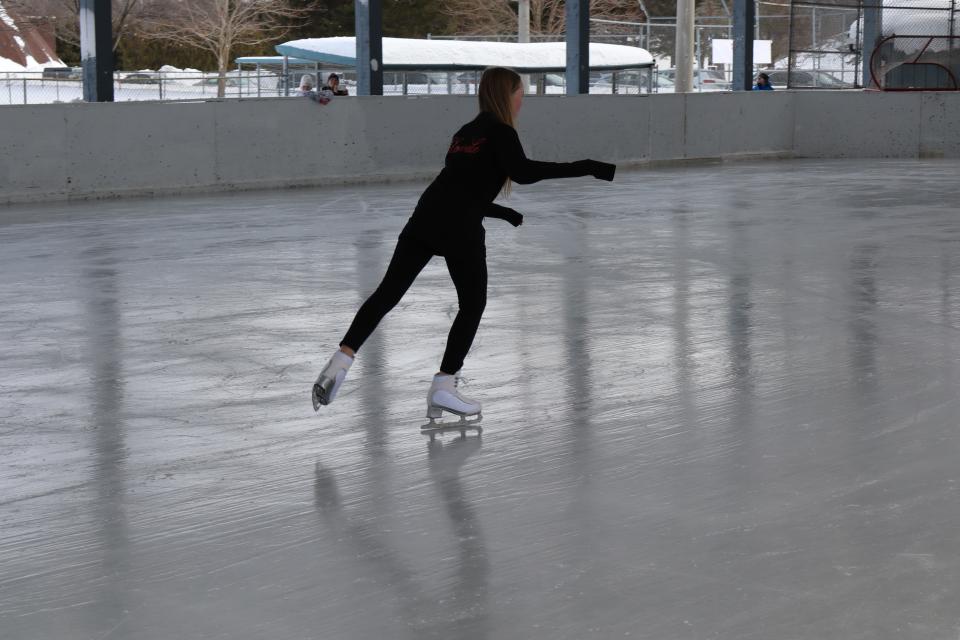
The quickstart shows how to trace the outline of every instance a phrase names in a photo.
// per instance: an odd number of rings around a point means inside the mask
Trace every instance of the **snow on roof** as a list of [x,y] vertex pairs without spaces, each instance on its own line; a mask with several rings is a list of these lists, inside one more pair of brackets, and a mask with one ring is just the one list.
[[[564,42],[530,43],[382,38],[383,68],[387,70],[413,69],[424,70],[481,69],[492,66],[506,66],[522,72],[561,71],[566,68],[566,46]],[[327,64],[355,66],[356,45],[354,37],[331,37],[295,40],[275,46],[278,53]],[[589,43],[590,69],[623,69],[653,66],[653,58],[646,50],[636,47],[599,43]]]
[[57,58],[52,40],[52,33],[43,33],[43,28],[29,23],[18,25],[13,14],[7,11],[0,0],[0,72],[39,71],[46,67],[63,67],[64,63]]

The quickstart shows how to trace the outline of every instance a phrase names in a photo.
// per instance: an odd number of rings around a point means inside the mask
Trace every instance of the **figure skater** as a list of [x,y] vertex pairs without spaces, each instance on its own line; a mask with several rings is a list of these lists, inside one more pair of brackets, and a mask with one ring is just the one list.
[[443,359],[427,394],[427,416],[433,423],[444,411],[465,418],[480,418],[481,404],[457,393],[456,377],[474,340],[486,302],[487,277],[484,217],[499,218],[519,227],[524,217],[515,210],[492,203],[500,192],[509,192],[511,182],[528,185],[544,179],[588,176],[612,182],[616,165],[590,160],[562,163],[534,161],[526,157],[515,128],[524,93],[520,75],[509,69],[497,67],[484,71],[478,91],[480,113],[455,133],[446,156],[444,168],[422,195],[410,219],[402,231],[382,282],[369,298],[363,303],[337,349],[315,382],[312,394],[314,409],[333,402],[357,353],[385,315],[396,305],[433,256],[443,256],[457,292],[459,310],[450,329]]

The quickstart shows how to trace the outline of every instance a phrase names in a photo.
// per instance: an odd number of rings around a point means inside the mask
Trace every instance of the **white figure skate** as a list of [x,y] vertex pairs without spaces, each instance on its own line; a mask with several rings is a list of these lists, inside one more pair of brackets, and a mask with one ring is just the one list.
[[[458,430],[464,438],[468,429],[474,429],[479,434],[483,432],[479,424],[482,419],[480,403],[462,396],[457,390],[457,377],[450,375],[435,375],[427,396],[427,417],[430,421],[420,428],[423,433],[430,436],[432,442],[435,438],[435,434],[451,430]],[[444,411],[455,415],[460,418],[455,421],[442,421]]]
[[318,377],[312,389],[312,401],[314,410],[318,411],[320,406],[332,403],[345,378],[348,371],[353,362],[353,358],[338,350],[332,357]]

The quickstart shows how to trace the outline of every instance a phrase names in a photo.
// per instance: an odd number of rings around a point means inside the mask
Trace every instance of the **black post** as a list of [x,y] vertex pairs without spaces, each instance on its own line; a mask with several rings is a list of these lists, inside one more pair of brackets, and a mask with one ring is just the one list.
[[874,86],[871,71],[871,58],[882,36],[883,31],[882,20],[882,14],[883,6],[880,0],[872,0],[872,4],[862,3],[863,26],[861,56],[862,62],[862,88],[879,88]]
[[382,25],[382,0],[355,0],[356,55],[357,71],[357,95],[383,95]]
[[566,0],[565,7],[566,29],[566,95],[585,94],[589,92],[589,40],[590,32],[589,17],[590,13],[589,0]]
[[754,34],[756,18],[754,0],[734,0],[733,77],[732,88],[736,91],[751,91],[753,84],[753,54]]
[[83,90],[84,100],[88,102],[110,102],[114,100],[113,78],[114,66],[112,46],[112,0],[80,0],[81,57],[83,69]]

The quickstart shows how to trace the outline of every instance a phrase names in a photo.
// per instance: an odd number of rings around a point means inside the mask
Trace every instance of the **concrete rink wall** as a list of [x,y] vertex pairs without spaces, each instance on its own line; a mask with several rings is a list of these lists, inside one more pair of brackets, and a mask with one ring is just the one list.
[[[0,203],[110,197],[204,191],[305,186],[429,178],[438,171],[451,133],[477,111],[475,97],[375,97],[338,99],[326,106],[292,98],[190,103],[65,104],[4,107],[0,130]],[[527,98],[521,117],[521,135],[529,155],[544,160],[568,160],[590,157],[631,165],[757,157],[960,157],[960,94],[915,93],[805,92],[767,92],[641,96],[588,96],[573,98]]]

